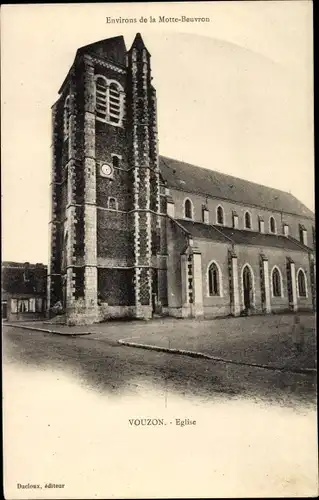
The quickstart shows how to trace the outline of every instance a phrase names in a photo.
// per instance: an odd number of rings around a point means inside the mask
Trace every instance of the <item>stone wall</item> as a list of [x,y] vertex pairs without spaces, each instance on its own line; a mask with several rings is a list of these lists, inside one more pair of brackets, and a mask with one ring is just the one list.
[[288,223],[290,230],[290,235],[300,241],[299,228],[300,223],[306,227],[308,235],[308,246],[313,249],[313,235],[312,228],[314,225],[314,220],[288,214],[284,214],[263,209],[256,207],[251,207],[234,203],[228,201],[215,199],[196,194],[189,193],[177,190],[170,189],[170,193],[175,203],[175,219],[184,218],[184,202],[187,197],[192,201],[194,214],[193,215],[194,221],[203,222],[202,213],[202,205],[205,204],[209,212],[209,224],[217,224],[217,207],[222,206],[224,210],[224,226],[233,227],[232,216],[234,210],[238,215],[238,229],[245,229],[244,219],[246,210],[251,214],[252,227],[250,228],[254,231],[259,231],[259,217],[262,217],[265,223],[265,233],[270,232],[269,225],[270,216],[274,217],[276,224],[277,234],[283,234],[283,224]]

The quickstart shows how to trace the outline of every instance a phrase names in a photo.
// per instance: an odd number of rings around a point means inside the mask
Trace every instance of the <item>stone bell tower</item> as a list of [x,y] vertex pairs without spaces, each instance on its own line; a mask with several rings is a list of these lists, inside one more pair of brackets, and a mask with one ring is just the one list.
[[106,39],[78,49],[74,62],[59,92],[59,98],[52,108],[53,127],[52,146],[52,162],[50,241],[50,260],[48,272],[48,309],[51,314],[57,303],[62,304],[67,323],[88,324],[114,317],[150,318],[157,302],[159,285],[158,276],[166,276],[166,271],[161,263],[161,237],[165,232],[165,223],[160,205],[160,179],[158,157],[156,103],[156,93],[151,81],[150,55],[144,44],[141,35],[137,34],[131,48],[127,51],[122,36]]
[[135,317],[152,317],[152,293],[156,288],[157,274],[152,257],[156,256],[159,250],[157,246],[160,223],[159,210],[160,212],[158,151],[157,144],[156,102],[155,90],[152,86],[151,81],[150,55],[145,46],[140,34],[137,34],[132,46],[127,55],[128,71],[128,86],[129,118],[131,153],[132,182],[133,188],[132,224],[134,228],[134,276],[133,280],[134,286]]

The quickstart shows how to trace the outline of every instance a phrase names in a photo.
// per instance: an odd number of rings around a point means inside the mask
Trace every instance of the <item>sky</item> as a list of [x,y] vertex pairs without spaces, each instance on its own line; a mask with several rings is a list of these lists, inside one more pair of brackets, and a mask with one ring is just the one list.
[[[141,33],[151,56],[153,83],[157,91],[158,105],[159,148],[161,154],[290,192],[314,211],[313,78],[312,2],[300,1],[217,2],[108,4],[13,5],[2,6],[1,40],[2,80],[2,260],[48,263],[48,225],[50,209],[51,127],[51,107],[57,98],[59,89],[73,61],[77,48],[104,38],[123,35],[128,49],[137,31]],[[159,16],[169,17],[206,17],[210,22],[200,23],[159,22]],[[106,18],[137,18],[137,23],[106,23]],[[149,22],[150,15],[157,20],[153,23]],[[143,16],[149,23],[139,22]]]

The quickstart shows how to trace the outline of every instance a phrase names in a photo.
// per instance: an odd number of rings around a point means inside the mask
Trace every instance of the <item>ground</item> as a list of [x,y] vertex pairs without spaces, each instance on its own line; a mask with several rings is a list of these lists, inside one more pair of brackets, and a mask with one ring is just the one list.
[[[50,481],[67,481],[70,488],[70,473],[64,479],[66,461],[77,464],[75,481],[80,485],[85,499],[93,496],[89,484],[100,484],[96,497],[102,498],[111,495],[152,497],[156,485],[156,496],[271,496],[317,494],[316,423],[316,375],[314,371],[306,374],[258,368],[243,364],[227,363],[119,345],[118,339],[137,336],[145,341],[146,327],[144,322],[116,323],[105,324],[103,333],[100,325],[91,328],[91,335],[74,336],[80,329],[69,329],[65,336],[13,327],[4,327],[4,385],[11,388],[3,393],[8,425],[14,427],[14,437],[18,442],[17,449],[27,450],[19,468],[15,464],[15,481],[36,480],[37,473],[31,468],[29,453],[35,447],[55,450],[47,459],[46,467],[51,469]],[[211,322],[177,321],[157,323],[158,331],[152,330],[156,322],[148,323],[149,337],[159,340],[169,333],[173,342],[177,343],[179,334],[183,333],[187,343],[194,339],[193,333],[212,326]],[[266,324],[251,318],[240,318],[236,324],[235,339],[243,333],[247,342],[254,336],[261,339]],[[129,419],[143,417],[164,418],[169,425],[165,431],[160,428],[130,428]],[[282,327],[272,330],[272,336],[283,338],[290,328],[290,319],[277,317]],[[196,419],[197,427],[171,428],[177,418]],[[226,330],[215,346],[219,354],[227,338]],[[311,318],[302,318],[307,334],[312,331]],[[236,357],[241,349],[232,346],[224,355]],[[14,452],[8,458],[8,463],[17,464]],[[123,470],[120,483],[114,479]],[[144,484],[146,470],[150,481]],[[109,478],[107,484],[101,480],[105,475]],[[104,449],[103,461],[97,460]],[[222,330],[225,319],[216,328]],[[312,357],[306,359],[310,367]],[[235,326],[230,319],[228,326]],[[54,495],[49,498],[64,498]]]

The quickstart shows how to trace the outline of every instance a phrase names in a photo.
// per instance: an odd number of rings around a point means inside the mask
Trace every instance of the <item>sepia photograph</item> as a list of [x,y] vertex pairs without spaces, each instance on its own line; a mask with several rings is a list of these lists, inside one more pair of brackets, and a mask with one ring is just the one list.
[[313,56],[312,1],[70,4],[6,5],[2,7],[1,35],[2,209],[2,334],[4,495],[7,500],[118,498],[257,498],[318,496],[316,312],[316,251],[314,182]]

